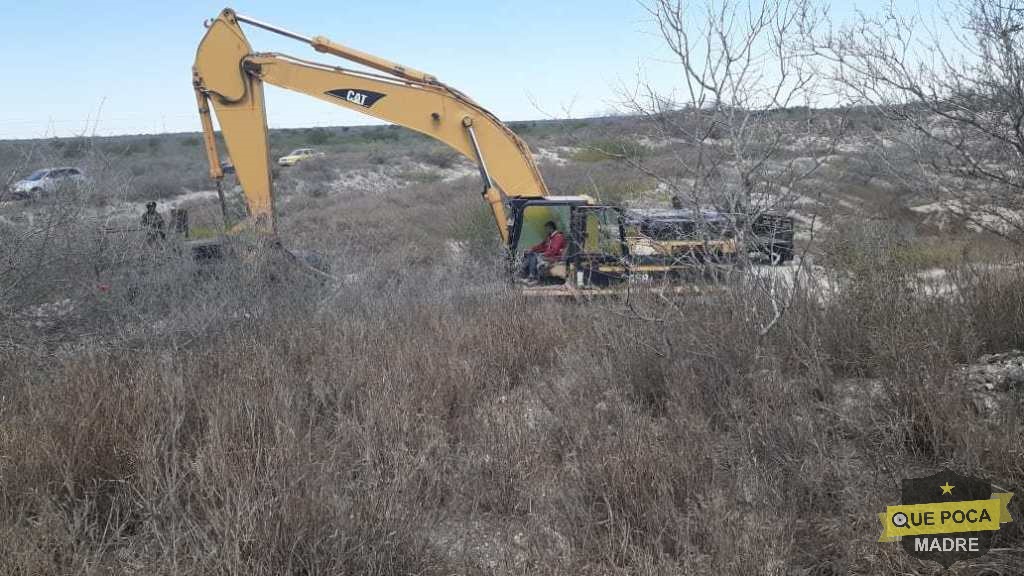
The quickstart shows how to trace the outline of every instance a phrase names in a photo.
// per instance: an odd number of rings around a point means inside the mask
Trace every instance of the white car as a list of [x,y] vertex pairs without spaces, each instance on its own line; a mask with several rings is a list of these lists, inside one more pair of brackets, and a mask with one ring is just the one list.
[[12,193],[17,198],[26,198],[37,197],[43,193],[51,193],[66,185],[80,185],[86,181],[85,177],[78,168],[68,167],[61,167],[37,170],[26,178],[15,183],[12,187]]

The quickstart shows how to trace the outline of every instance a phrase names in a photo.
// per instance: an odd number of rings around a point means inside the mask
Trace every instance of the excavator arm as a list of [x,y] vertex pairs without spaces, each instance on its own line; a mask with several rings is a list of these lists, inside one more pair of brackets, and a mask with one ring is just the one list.
[[[236,14],[227,8],[209,26],[198,50],[192,73],[212,178],[219,182],[222,175],[210,111],[212,105],[237,176],[246,197],[253,226],[265,232],[274,232],[274,199],[263,88],[264,82],[307,95],[428,135],[477,163],[484,183],[483,196],[490,205],[502,241],[507,244],[510,236],[505,202],[510,198],[541,198],[549,194],[527,145],[496,117],[464,95],[425,73],[340,45],[322,37],[307,38]],[[239,24],[243,22],[307,43],[316,50],[373,68],[383,74],[362,72],[311,62],[279,54],[253,52]]]

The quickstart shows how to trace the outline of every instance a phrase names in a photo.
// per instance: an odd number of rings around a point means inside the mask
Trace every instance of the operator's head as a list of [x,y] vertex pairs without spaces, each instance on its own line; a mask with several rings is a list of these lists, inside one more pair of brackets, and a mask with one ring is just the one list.
[[557,227],[554,221],[547,221],[545,224],[545,230],[548,235],[549,235],[556,231]]
[[146,203],[146,211],[151,212],[155,211],[157,204],[155,201],[151,201]]

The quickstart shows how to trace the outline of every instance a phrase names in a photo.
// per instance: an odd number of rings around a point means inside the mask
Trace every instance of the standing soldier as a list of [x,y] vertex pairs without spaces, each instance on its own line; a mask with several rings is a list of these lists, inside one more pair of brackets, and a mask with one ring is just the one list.
[[146,229],[147,239],[147,243],[151,244],[165,238],[165,234],[164,230],[165,224],[163,217],[156,211],[157,204],[155,201],[151,201],[146,204],[146,210],[141,219],[141,226]]

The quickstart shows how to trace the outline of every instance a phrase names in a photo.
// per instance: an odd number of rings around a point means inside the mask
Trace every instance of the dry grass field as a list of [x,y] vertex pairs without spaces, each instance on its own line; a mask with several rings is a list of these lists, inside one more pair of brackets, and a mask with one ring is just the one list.
[[[0,175],[8,180],[49,165],[81,165],[92,181],[78,193],[0,206],[0,574],[736,574],[938,574],[938,566],[913,559],[896,544],[879,544],[878,513],[899,500],[901,479],[928,475],[943,467],[989,479],[1002,490],[1024,494],[1024,379],[1004,378],[982,387],[967,376],[983,355],[1024,349],[1024,272],[1019,251],[1001,241],[910,208],[925,203],[877,174],[868,147],[854,144],[831,157],[812,185],[821,193],[795,208],[818,232],[802,236],[803,261],[822,271],[786,284],[786,312],[769,332],[762,329],[772,312],[757,281],[739,281],[699,297],[646,297],[573,304],[525,298],[501,280],[496,240],[472,165],[403,129],[374,127],[274,132],[274,156],[312,144],[328,157],[277,172],[282,235],[289,246],[319,252],[339,282],[314,279],[279,254],[248,254],[211,265],[192,262],[174,239],[155,249],[130,230],[146,200],[189,209],[196,233],[216,234],[219,215],[195,135],[0,143]],[[667,205],[668,198],[637,164],[667,174],[684,145],[658,139],[632,118],[513,124],[530,144],[553,191],[628,205]],[[1024,509],[1018,496],[989,556],[953,566],[952,575],[1024,574]],[[628,150],[629,162],[599,153]]]

